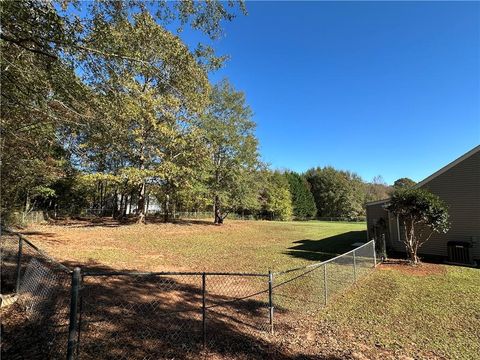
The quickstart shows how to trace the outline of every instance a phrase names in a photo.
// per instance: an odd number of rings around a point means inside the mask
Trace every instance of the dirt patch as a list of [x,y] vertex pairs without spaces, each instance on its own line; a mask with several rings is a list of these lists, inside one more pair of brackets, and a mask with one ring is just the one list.
[[[411,358],[404,349],[389,349],[378,343],[373,342],[366,337],[364,333],[359,333],[351,331],[350,329],[337,326],[328,321],[317,321],[313,319],[305,319],[301,321],[284,321],[276,336],[273,341],[282,350],[284,354],[291,354],[291,359],[306,359],[311,360],[316,359],[347,360],[396,360],[431,359],[439,360],[444,358],[431,352],[420,350]],[[273,359],[285,359],[280,356],[274,356]]]
[[400,260],[393,260],[381,264],[378,268],[380,270],[392,270],[399,271],[404,274],[418,276],[441,275],[445,274],[446,270],[445,266],[442,266],[438,264],[426,263],[421,263],[417,265],[411,265],[408,261]]

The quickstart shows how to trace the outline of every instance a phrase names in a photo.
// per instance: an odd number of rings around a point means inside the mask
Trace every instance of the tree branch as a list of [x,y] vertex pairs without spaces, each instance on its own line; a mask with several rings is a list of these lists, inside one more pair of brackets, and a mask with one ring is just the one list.
[[42,55],[49,57],[55,60],[58,60],[58,57],[56,55],[52,54],[40,49],[36,48],[32,48],[25,45],[24,44],[25,42],[29,42],[30,41],[37,45],[38,46],[39,44],[31,39],[14,39],[14,38],[4,34],[5,33],[0,33],[0,38],[5,41],[12,43],[28,51]]

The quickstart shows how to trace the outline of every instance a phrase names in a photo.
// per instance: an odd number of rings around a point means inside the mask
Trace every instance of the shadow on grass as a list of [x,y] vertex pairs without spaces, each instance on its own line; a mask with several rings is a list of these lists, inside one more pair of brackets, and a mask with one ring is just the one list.
[[[133,225],[137,223],[137,217],[129,217],[121,219],[115,219],[111,217],[97,217],[93,218],[81,217],[74,217],[76,218],[66,219],[50,220],[49,222],[54,225],[63,226],[74,228],[80,228],[103,227],[114,228],[124,226]],[[147,216],[146,221],[147,224],[172,224],[186,226],[196,225],[213,226],[218,226],[213,223],[213,220],[197,219],[172,219],[169,221],[165,222],[163,217],[157,216]],[[30,232],[30,235],[45,235],[41,232]],[[23,233],[27,235],[27,232]]]
[[39,231],[24,230],[20,229],[20,233],[25,236],[32,235],[40,235],[44,237],[52,238],[56,236],[56,234],[55,233]]
[[[215,224],[214,223],[212,218],[212,220],[198,219],[174,219],[176,220],[171,220],[169,223],[180,225],[184,225],[189,226],[194,225],[215,226],[220,226]],[[149,220],[149,223],[162,223],[162,221],[154,220]]]
[[297,258],[314,261],[324,261],[343,253],[350,251],[354,248],[353,244],[357,242],[367,242],[367,234],[366,229],[362,231],[352,231],[317,240],[307,239],[295,241],[295,246],[289,248],[289,250],[284,254]]

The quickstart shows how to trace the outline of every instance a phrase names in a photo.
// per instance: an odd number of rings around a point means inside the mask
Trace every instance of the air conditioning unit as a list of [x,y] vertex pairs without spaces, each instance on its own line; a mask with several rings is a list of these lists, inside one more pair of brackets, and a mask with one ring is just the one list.
[[472,265],[473,263],[472,254],[471,250],[472,244],[468,242],[456,241],[450,241],[447,243],[448,259],[449,263],[459,264]]

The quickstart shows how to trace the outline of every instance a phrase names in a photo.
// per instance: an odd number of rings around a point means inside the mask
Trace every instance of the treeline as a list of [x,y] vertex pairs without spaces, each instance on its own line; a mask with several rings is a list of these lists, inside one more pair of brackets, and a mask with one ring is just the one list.
[[[215,200],[222,212],[216,214],[221,217],[220,222],[231,213],[245,217],[273,220],[305,220],[318,218],[357,219],[365,216],[365,202],[388,198],[392,188],[382,182],[365,182],[358,176],[350,172],[342,171],[329,167],[312,169],[303,174],[289,171],[272,171],[261,164],[262,168],[256,170],[231,184],[231,188],[225,191],[218,191],[218,199],[212,197],[213,192],[206,179],[191,180],[188,186],[182,187],[176,191],[167,185],[148,180],[145,183],[145,213],[163,216],[165,221],[169,221],[177,213],[194,213],[211,212],[214,217]],[[35,208],[58,214],[79,215],[87,213],[102,216],[111,216],[119,219],[138,214],[139,191],[134,182],[128,183],[131,177],[126,174],[119,176],[101,173],[74,172],[71,176],[67,176],[51,184],[51,191],[54,196],[35,196]]]
[[7,222],[14,211],[53,210],[76,215],[86,208],[93,209],[97,214],[122,218],[134,213],[139,222],[145,222],[146,214],[154,202],[167,221],[173,211],[211,211],[217,224],[232,212],[272,219],[327,217],[355,217],[362,214],[365,201],[384,197],[388,187],[381,182],[368,184],[352,173],[326,168],[311,169],[304,174],[272,171],[260,159],[252,114],[243,93],[237,90],[226,80],[211,85],[208,75],[221,67],[227,56],[218,56],[210,45],[202,44],[190,49],[170,27],[188,27],[203,33],[210,43],[222,34],[222,23],[246,12],[242,2],[176,2],[108,1],[78,2],[2,1],[0,5],[2,24],[0,41],[1,47],[1,209],[2,223]]

